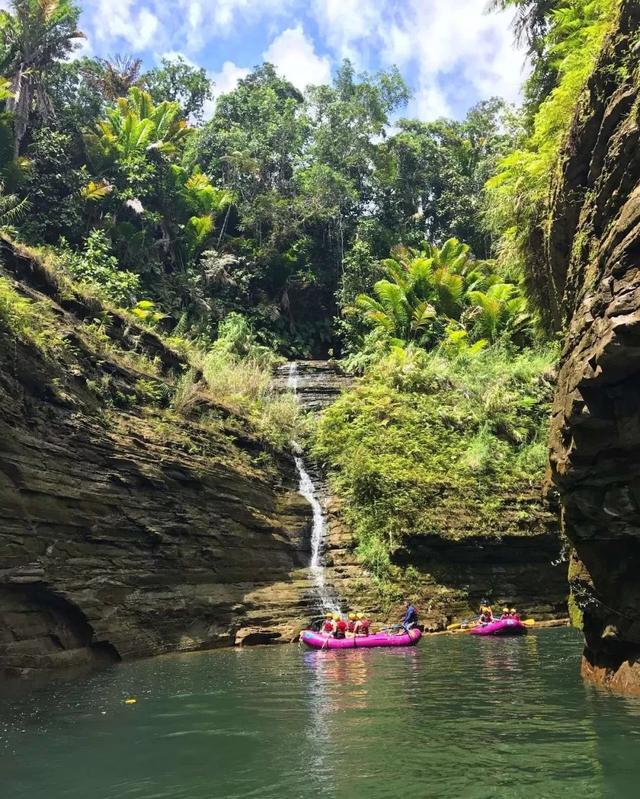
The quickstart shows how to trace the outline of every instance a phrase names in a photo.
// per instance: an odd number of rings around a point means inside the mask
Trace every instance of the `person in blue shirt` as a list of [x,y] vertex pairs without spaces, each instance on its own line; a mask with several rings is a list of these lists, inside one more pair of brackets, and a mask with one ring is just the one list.
[[402,628],[408,633],[410,629],[417,627],[418,621],[418,616],[417,611],[410,600],[407,600],[407,605],[404,617],[401,622]]

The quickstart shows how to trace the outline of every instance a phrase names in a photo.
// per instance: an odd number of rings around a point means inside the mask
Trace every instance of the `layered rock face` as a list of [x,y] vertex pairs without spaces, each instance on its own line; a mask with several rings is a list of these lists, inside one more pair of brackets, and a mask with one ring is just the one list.
[[[498,610],[506,603],[540,622],[566,618],[567,606],[566,563],[561,554],[561,545],[556,527],[551,523],[548,532],[527,536],[507,536],[496,538],[473,537],[455,541],[432,535],[411,538],[392,560],[401,567],[411,567],[411,580],[395,587],[394,594],[406,593],[413,597],[420,609],[420,618],[428,631],[442,631],[452,620],[474,617],[483,598],[487,597]],[[354,552],[356,543],[342,519],[339,505],[335,499],[327,498],[328,530],[326,553],[327,577],[337,595],[344,598],[350,606],[366,611],[374,618],[390,616],[389,608],[362,569]],[[397,601],[397,614],[403,610],[403,603]]]
[[[66,364],[50,358],[0,329],[0,676],[228,644],[290,640],[309,615],[313,600],[305,569],[309,556],[309,508],[298,492],[293,459],[272,451],[225,408],[208,407],[206,428],[201,422],[203,407],[180,417],[164,407],[137,403],[135,394],[150,383],[134,364],[90,347],[82,330],[82,319],[90,320],[97,310],[59,291],[41,265],[2,242],[2,268],[23,295],[47,305],[66,339]],[[123,326],[120,318],[102,314],[103,326],[124,347],[128,339],[155,357],[168,385],[181,359],[148,331]],[[109,396],[95,396],[98,388]]]
[[569,577],[577,616],[582,616],[586,642],[583,672],[590,678],[613,687],[640,691],[640,428],[640,88],[639,55],[640,5],[634,0],[622,2],[618,27],[605,47],[576,116],[553,195],[545,258],[559,307],[564,310],[566,330],[551,432],[551,472],[562,499],[564,531],[575,549]]

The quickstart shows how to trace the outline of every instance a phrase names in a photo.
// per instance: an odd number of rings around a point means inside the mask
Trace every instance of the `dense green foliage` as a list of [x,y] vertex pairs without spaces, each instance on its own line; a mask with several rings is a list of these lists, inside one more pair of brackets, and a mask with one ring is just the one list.
[[176,58],[145,72],[140,60],[130,57],[64,60],[82,35],[77,29],[79,7],[69,0],[15,0],[1,18],[0,69],[9,81],[0,123],[0,164],[9,192],[29,201],[30,211],[17,227],[17,235],[30,244],[48,245],[63,254],[73,274],[96,285],[111,301],[129,306],[150,299],[166,314],[166,324],[201,340],[214,340],[218,326],[228,313],[247,313],[262,342],[290,354],[324,353],[335,346],[356,351],[367,328],[360,321],[340,315],[361,292],[371,293],[383,259],[399,244],[421,250],[427,241],[439,246],[453,235],[468,243],[476,257],[490,257],[491,238],[482,219],[483,185],[513,143],[512,113],[499,99],[480,103],[464,120],[427,123],[400,119],[393,135],[387,131],[410,95],[397,70],[359,76],[345,60],[331,84],[298,91],[267,63],[255,69],[235,90],[218,98],[212,118],[202,122],[204,107],[213,94],[205,71]]
[[[83,34],[77,28],[79,9],[71,0],[15,0],[0,15],[0,71],[6,82],[0,96],[0,169],[9,194],[29,202],[30,210],[16,226],[18,235],[28,243],[49,245],[64,253],[74,274],[96,282],[111,300],[125,304],[149,299],[161,307],[167,322],[192,337],[211,341],[227,313],[247,313],[262,342],[289,354],[308,355],[338,347],[356,355],[369,328],[360,316],[348,315],[359,294],[373,296],[390,266],[380,264],[399,246],[414,253],[400,258],[403,263],[454,237],[467,244],[487,279],[484,286],[463,285],[464,301],[484,310],[522,302],[516,285],[525,273],[535,300],[535,269],[526,270],[526,246],[532,231],[542,220],[544,197],[578,96],[615,12],[618,0],[495,0],[494,7],[516,7],[516,34],[527,43],[534,66],[521,115],[496,98],[478,104],[462,121],[397,119],[410,94],[397,70],[361,75],[345,60],[330,85],[310,86],[302,93],[267,64],[258,67],[231,92],[218,98],[212,118],[203,123],[204,107],[213,97],[206,71],[176,57],[146,72],[140,60],[130,57],[65,60]],[[451,314],[443,312],[473,338],[466,310]],[[498,253],[499,268],[483,264]],[[496,338],[496,329],[481,337]],[[493,283],[514,286],[498,290]],[[550,309],[539,309],[546,321]]]
[[528,32],[535,68],[529,83],[529,101],[525,109],[523,130],[520,145],[502,160],[497,174],[488,182],[487,222],[500,239],[499,248],[503,262],[510,263],[510,268],[525,275],[530,296],[538,306],[548,329],[558,329],[562,315],[558,305],[559,299],[551,297],[540,289],[548,280],[540,261],[540,255],[531,244],[536,232],[544,226],[546,211],[545,206],[561,148],[571,124],[579,97],[592,70],[605,36],[612,26],[620,0],[590,0],[583,2],[564,0],[530,2],[526,0],[506,0],[501,4],[518,5],[522,11],[521,28]]
[[442,536],[525,534],[532,527],[531,509],[523,499],[536,498],[548,456],[546,444],[549,404],[553,388],[553,351],[513,353],[501,347],[491,347],[479,354],[454,356],[441,352],[426,353],[419,348],[396,349],[373,368],[356,388],[342,396],[321,418],[315,438],[314,453],[328,466],[335,490],[344,499],[345,513],[359,541],[359,552],[372,571],[380,577],[389,573],[391,555],[409,536],[432,534]]
[[527,343],[531,335],[531,319],[527,311],[526,301],[515,284],[503,282],[490,263],[472,260],[468,246],[450,238],[441,248],[429,244],[420,251],[397,249],[395,258],[384,260],[383,265],[388,277],[374,284],[375,298],[362,294],[356,298],[356,308],[375,329],[389,337],[391,345],[399,346],[412,341],[430,349],[442,341],[449,346],[472,342],[474,352],[501,339],[522,344]]

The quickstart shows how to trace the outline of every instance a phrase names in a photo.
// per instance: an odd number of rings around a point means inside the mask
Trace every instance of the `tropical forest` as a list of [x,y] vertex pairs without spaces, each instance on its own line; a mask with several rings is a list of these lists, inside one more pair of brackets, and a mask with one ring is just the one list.
[[0,3],[0,765],[13,799],[209,797],[417,797],[634,797],[639,773],[633,750],[640,705],[640,346],[640,2],[636,0],[467,0],[444,2],[230,0],[210,8],[199,0],[9,0]]

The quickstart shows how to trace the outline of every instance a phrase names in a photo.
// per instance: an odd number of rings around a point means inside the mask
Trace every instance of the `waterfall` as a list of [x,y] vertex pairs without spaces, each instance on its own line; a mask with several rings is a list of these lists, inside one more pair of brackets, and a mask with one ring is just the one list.
[[[312,509],[311,553],[310,570],[313,582],[323,610],[340,611],[338,603],[326,585],[324,566],[321,558],[322,548],[326,532],[326,519],[320,502],[318,498],[318,491],[313,479],[306,468],[301,447],[296,442],[292,440],[292,448],[294,452],[294,459],[299,478],[299,492],[307,501]],[[297,395],[299,377],[298,366],[296,362],[292,362],[289,366],[287,389]]]
[[299,375],[298,366],[297,362],[291,362],[289,365],[289,369],[287,383],[287,388],[295,394],[297,394]]

